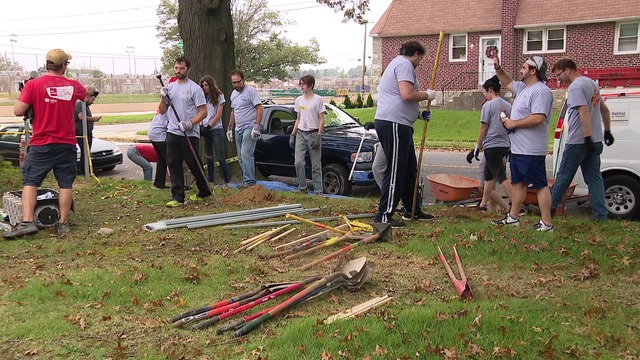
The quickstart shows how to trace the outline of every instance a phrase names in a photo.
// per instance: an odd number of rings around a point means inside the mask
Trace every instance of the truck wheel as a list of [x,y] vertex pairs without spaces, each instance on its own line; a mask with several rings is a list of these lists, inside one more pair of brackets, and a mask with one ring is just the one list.
[[605,194],[605,204],[609,212],[610,218],[629,219],[637,219],[640,214],[640,206],[637,201],[640,201],[640,183],[634,178],[627,175],[618,175],[607,176],[604,180]]
[[322,170],[324,193],[328,194],[341,195],[349,195],[351,191],[352,184],[348,179],[348,173],[346,169],[343,165],[334,163],[324,166]]

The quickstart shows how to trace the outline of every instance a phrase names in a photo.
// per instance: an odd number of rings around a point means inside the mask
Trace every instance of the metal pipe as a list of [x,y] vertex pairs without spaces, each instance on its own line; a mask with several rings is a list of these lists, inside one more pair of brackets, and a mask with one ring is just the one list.
[[248,221],[257,220],[279,216],[283,216],[287,213],[305,213],[312,210],[303,209],[291,211],[283,212],[277,212],[260,214],[256,216],[250,217],[240,217],[232,219],[225,219],[213,220],[205,222],[199,222],[187,225],[187,229],[192,229],[204,227],[224,224],[228,223]]

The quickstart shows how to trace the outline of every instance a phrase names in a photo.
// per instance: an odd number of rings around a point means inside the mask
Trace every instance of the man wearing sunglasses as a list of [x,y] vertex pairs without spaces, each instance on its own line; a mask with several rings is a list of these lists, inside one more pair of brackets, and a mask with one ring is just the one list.
[[501,66],[498,56],[494,54],[494,68],[501,83],[515,95],[510,118],[502,119],[503,125],[508,131],[511,144],[511,160],[510,165],[513,189],[513,196],[510,211],[503,219],[491,221],[495,225],[503,225],[520,226],[519,211],[526,195],[527,187],[530,183],[537,192],[537,197],[542,217],[541,221],[534,226],[535,231],[554,231],[551,219],[551,196],[547,181],[545,162],[548,144],[548,130],[553,104],[553,96],[551,90],[545,85],[547,64],[541,56],[532,56],[523,63],[520,70],[520,81],[514,81]]
[[23,117],[32,106],[34,113],[32,121],[32,135],[23,167],[22,220],[15,229],[4,233],[3,237],[9,239],[37,233],[39,229],[34,222],[34,213],[37,202],[37,190],[49,172],[53,171],[60,187],[59,198],[59,217],[56,229],[59,236],[69,232],[68,218],[73,199],[72,186],[76,176],[76,140],[74,120],[74,112],[76,101],[85,101],[86,89],[77,81],[65,78],[65,74],[72,56],[60,49],[52,49],[46,55],[46,75],[27,82],[14,106],[14,115]]

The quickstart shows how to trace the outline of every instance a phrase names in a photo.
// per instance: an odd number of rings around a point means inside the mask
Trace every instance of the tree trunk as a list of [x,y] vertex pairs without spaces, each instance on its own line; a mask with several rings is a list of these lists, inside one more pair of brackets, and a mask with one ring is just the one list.
[[[225,96],[226,102],[222,119],[225,130],[227,129],[230,111],[230,95],[233,89],[230,82],[230,73],[235,67],[233,26],[230,1],[226,0],[179,0],[178,25],[183,44],[184,53],[187,59],[191,60],[190,78],[197,83],[205,75],[212,75]],[[227,158],[237,155],[235,142],[231,143],[225,141],[225,147]],[[229,164],[234,175],[240,170],[235,161]]]

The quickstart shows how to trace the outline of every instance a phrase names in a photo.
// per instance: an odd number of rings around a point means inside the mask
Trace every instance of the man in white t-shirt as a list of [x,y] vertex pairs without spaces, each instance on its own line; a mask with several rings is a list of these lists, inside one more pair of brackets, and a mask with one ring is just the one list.
[[547,181],[545,159],[549,142],[548,131],[553,104],[553,96],[551,90],[545,85],[547,64],[541,56],[533,56],[527,59],[522,65],[520,71],[521,81],[514,81],[500,65],[498,57],[493,55],[494,68],[502,84],[511,91],[516,97],[511,110],[511,118],[506,118],[502,120],[504,127],[508,130],[511,146],[511,156],[510,165],[513,188],[513,194],[510,212],[502,219],[491,221],[495,225],[505,225],[520,226],[519,212],[526,195],[527,187],[530,183],[536,191],[542,219],[533,227],[537,231],[553,231],[554,228],[551,221],[551,196]]
[[603,150],[603,141],[608,146],[613,145],[614,139],[610,131],[611,122],[609,109],[602,100],[598,86],[592,79],[582,75],[578,72],[576,63],[572,59],[564,58],[554,64],[552,71],[560,81],[569,85],[568,91],[566,125],[568,129],[568,134],[562,160],[552,192],[551,210],[553,215],[556,209],[563,201],[564,196],[579,166],[588,186],[590,203],[593,217],[598,220],[608,220],[608,211],[605,204],[604,184],[600,169],[601,163],[600,156]]
[[315,78],[311,75],[306,75],[300,78],[299,82],[303,95],[295,99],[295,109],[297,116],[292,133],[290,136],[290,146],[295,149],[295,168],[299,183],[299,189],[302,193],[307,191],[307,185],[305,167],[306,167],[305,156],[308,151],[311,160],[312,172],[313,192],[320,195],[323,191],[321,156],[321,150],[322,136],[324,132],[324,128],[326,108],[321,97],[313,92],[315,84]]

